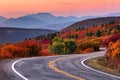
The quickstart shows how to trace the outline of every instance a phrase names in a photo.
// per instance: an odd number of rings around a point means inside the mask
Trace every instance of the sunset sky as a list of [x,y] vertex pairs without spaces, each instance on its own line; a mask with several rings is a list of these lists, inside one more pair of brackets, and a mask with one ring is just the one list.
[[48,12],[53,13],[53,14],[58,16],[61,15],[65,16],[72,15],[78,16],[95,15],[103,15],[111,13],[116,13],[120,12],[120,0],[0,0],[0,15],[2,16],[9,17],[7,18],[11,17],[15,17],[22,16],[22,15],[35,13],[42,12]]

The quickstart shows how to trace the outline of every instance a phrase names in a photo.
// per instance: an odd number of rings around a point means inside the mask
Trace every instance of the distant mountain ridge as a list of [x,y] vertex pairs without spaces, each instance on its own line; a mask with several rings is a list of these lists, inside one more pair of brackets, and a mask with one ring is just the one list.
[[87,19],[102,17],[115,16],[120,16],[120,13],[111,13],[107,15],[95,15],[93,16],[91,15],[78,17],[74,16],[70,16],[66,17],[62,16],[54,16],[54,15],[50,13],[42,12],[43,13],[30,14],[16,18],[12,18],[8,19],[4,17],[0,16],[0,26],[5,27],[9,27],[24,28],[32,28],[47,29],[57,30],[59,31],[64,28],[69,26],[72,25],[72,24],[77,22],[80,21]]
[[[71,21],[73,23],[78,21],[81,20],[77,17],[73,16],[63,17],[61,16],[57,17],[49,13],[39,13],[35,14],[32,14],[16,18],[12,18],[8,19],[1,23],[0,22],[0,26],[12,27],[23,28],[38,28],[42,29],[40,28],[45,29],[51,29],[50,27],[47,26],[53,25],[55,26],[53,26],[55,28],[51,28],[53,29],[58,30],[56,27],[57,26],[59,26],[60,23],[62,26],[60,26],[59,29],[63,29],[62,28],[67,26],[71,24]],[[65,26],[63,26],[64,25],[65,23]],[[55,25],[54,24],[57,24]]]
[[[9,19],[5,21],[2,23],[3,24],[3,26],[7,26],[7,27],[18,27],[19,28],[18,26],[21,26],[22,27],[22,26],[25,27],[25,26],[29,26],[33,24],[39,24],[39,23],[42,23],[42,21],[40,21],[34,18],[25,16],[25,17],[19,17],[20,18],[14,19],[14,18]],[[22,25],[25,25],[25,26]],[[26,28],[28,28],[26,27]]]
[[25,38],[30,38],[42,35],[46,35],[46,34],[55,32],[55,31],[47,29],[30,29],[16,28],[9,28],[5,27],[7,28],[3,27],[0,27],[0,44],[5,43],[13,43],[23,40],[27,39]]
[[118,13],[111,13],[106,16],[120,16],[120,12]]

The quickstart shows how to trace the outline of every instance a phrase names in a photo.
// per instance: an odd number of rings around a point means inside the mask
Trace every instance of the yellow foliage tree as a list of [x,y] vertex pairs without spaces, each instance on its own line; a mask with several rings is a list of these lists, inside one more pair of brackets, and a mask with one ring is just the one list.
[[115,41],[117,42],[110,42],[108,47],[108,51],[106,55],[108,56],[106,57],[109,57],[113,59],[120,59],[120,40]]

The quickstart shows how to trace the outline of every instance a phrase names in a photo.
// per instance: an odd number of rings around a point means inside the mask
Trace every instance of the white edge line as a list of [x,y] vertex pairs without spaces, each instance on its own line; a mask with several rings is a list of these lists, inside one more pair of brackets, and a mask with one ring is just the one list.
[[[107,73],[94,69],[84,64],[85,61],[89,59],[93,59],[92,58],[88,58],[83,60],[82,59],[81,63],[83,66],[87,68],[96,72],[100,73],[113,77],[120,79],[120,77],[118,76],[117,76]],[[94,56],[94,58],[95,58],[95,57]]]
[[23,60],[24,60],[26,59],[22,59],[15,61],[12,65],[11,67],[14,72],[23,79],[26,80],[30,80],[28,79],[17,71],[15,68],[15,64]]

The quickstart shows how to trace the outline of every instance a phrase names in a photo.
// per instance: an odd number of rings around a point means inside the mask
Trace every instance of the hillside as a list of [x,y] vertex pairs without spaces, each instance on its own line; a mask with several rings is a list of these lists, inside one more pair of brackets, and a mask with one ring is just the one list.
[[25,40],[26,38],[30,38],[41,35],[45,35],[49,33],[55,32],[56,31],[45,29],[30,29],[16,28],[8,28],[0,27],[0,44],[5,43],[17,42],[18,41]]
[[103,18],[98,18],[88,19],[81,21],[75,23],[67,27],[62,30],[64,33],[64,31],[75,30],[81,28],[86,28],[100,25],[107,24],[111,21],[120,22],[120,17],[101,17]]
[[101,25],[92,26],[85,28],[81,27],[83,28],[74,29],[74,25],[73,27],[71,26],[72,29],[67,30],[68,28],[61,31],[59,35],[63,38],[66,39],[66,38],[71,39],[72,38],[76,40],[78,42],[82,42],[80,41],[84,40],[82,41],[91,39],[95,40],[98,40],[104,42],[105,39],[112,35],[116,34],[120,32],[120,21],[118,22],[114,21],[110,21],[110,23],[109,21],[107,25],[106,23]]

